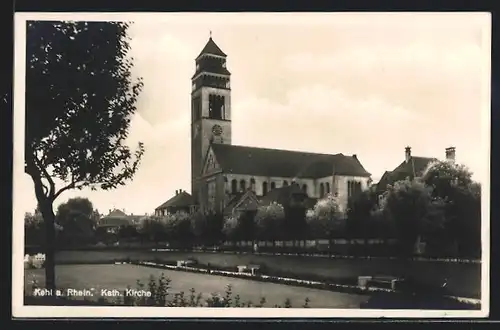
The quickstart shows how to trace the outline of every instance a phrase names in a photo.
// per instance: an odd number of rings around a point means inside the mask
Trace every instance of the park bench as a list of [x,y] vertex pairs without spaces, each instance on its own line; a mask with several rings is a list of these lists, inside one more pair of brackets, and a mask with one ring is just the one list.
[[178,260],[177,263],[177,267],[185,267],[191,265],[192,265],[196,262],[193,260]]
[[238,272],[241,273],[249,272],[253,275],[257,275],[256,274],[260,268],[260,266],[258,265],[254,265],[250,264],[252,265],[241,265],[237,266]]
[[[385,288],[393,290],[395,290],[397,284],[395,284],[399,281],[398,278],[393,277],[389,276],[377,276],[366,279],[366,283],[365,286],[372,287]],[[359,283],[359,279],[358,277],[358,281]]]

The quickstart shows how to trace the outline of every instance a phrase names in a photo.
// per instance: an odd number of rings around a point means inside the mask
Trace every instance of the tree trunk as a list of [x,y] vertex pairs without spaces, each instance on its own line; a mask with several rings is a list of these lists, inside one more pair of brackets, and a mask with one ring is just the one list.
[[56,286],[55,279],[55,216],[53,210],[53,189],[50,189],[47,196],[44,191],[44,187],[40,177],[32,172],[30,175],[34,183],[35,192],[39,209],[42,215],[45,227],[45,262],[44,266],[45,270],[45,288],[50,290],[55,293]]
[[46,256],[45,265],[45,284],[46,288],[55,292],[56,287],[55,280],[55,217],[50,200],[45,200],[43,201],[39,201],[40,205],[40,210],[42,214],[45,226],[45,233],[46,237],[45,242],[45,258]]

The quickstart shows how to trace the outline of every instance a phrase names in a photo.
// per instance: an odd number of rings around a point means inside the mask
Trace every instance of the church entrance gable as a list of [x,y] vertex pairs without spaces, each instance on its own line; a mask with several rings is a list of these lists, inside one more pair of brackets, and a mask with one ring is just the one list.
[[259,203],[258,199],[252,191],[249,191],[243,195],[239,202],[235,205],[234,210],[239,211],[256,211],[258,207]]
[[214,153],[211,147],[208,150],[205,160],[202,172],[202,176],[206,176],[217,172],[220,171],[220,167],[218,163]]

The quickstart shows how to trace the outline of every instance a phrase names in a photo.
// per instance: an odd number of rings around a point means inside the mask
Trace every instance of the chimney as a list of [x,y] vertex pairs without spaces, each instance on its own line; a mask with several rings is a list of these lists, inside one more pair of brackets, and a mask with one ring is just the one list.
[[405,149],[405,161],[408,163],[411,157],[411,147],[407,146]]
[[355,154],[353,154],[352,157],[357,160],[357,155]]
[[445,149],[445,152],[446,160],[453,163],[455,162],[455,147],[449,147]]
[[176,190],[175,193],[175,195],[178,195],[179,194],[179,190]]

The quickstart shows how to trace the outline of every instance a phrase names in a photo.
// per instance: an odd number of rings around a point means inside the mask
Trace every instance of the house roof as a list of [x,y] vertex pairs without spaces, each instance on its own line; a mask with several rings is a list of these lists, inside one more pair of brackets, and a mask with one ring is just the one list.
[[335,174],[368,177],[370,176],[355,156],[346,156],[342,154],[337,154],[333,155],[303,152],[275,149],[260,148],[222,144],[212,144],[212,148],[218,163],[224,172],[230,173],[263,176],[287,177],[318,178],[330,176],[335,168]]
[[122,211],[118,209],[113,209],[109,214],[102,218],[102,219],[113,218],[120,218],[127,217],[128,215]]
[[171,198],[156,208],[155,210],[164,209],[170,207],[187,207],[193,205],[195,205],[193,197],[188,193],[184,191],[181,191],[181,192]]
[[426,169],[431,162],[437,161],[437,159],[428,157],[411,156],[408,162],[404,161],[399,165],[392,171],[386,171],[380,180],[377,184],[377,190],[385,190],[388,185],[392,184],[397,181],[404,180],[408,178],[412,179],[416,177],[420,177]]
[[416,176],[420,177],[430,163],[438,160],[435,158],[423,157],[415,156],[411,156],[408,162],[404,161],[391,172],[410,174],[412,176]]
[[110,227],[126,225],[130,225],[147,217],[147,215],[128,215],[122,211],[118,209],[114,209],[107,215],[101,218],[98,225],[100,227]]
[[203,49],[198,56],[199,57],[204,54],[209,54],[226,57],[227,56],[219,47],[213,40],[211,37],[210,37],[207,43],[204,47]]

